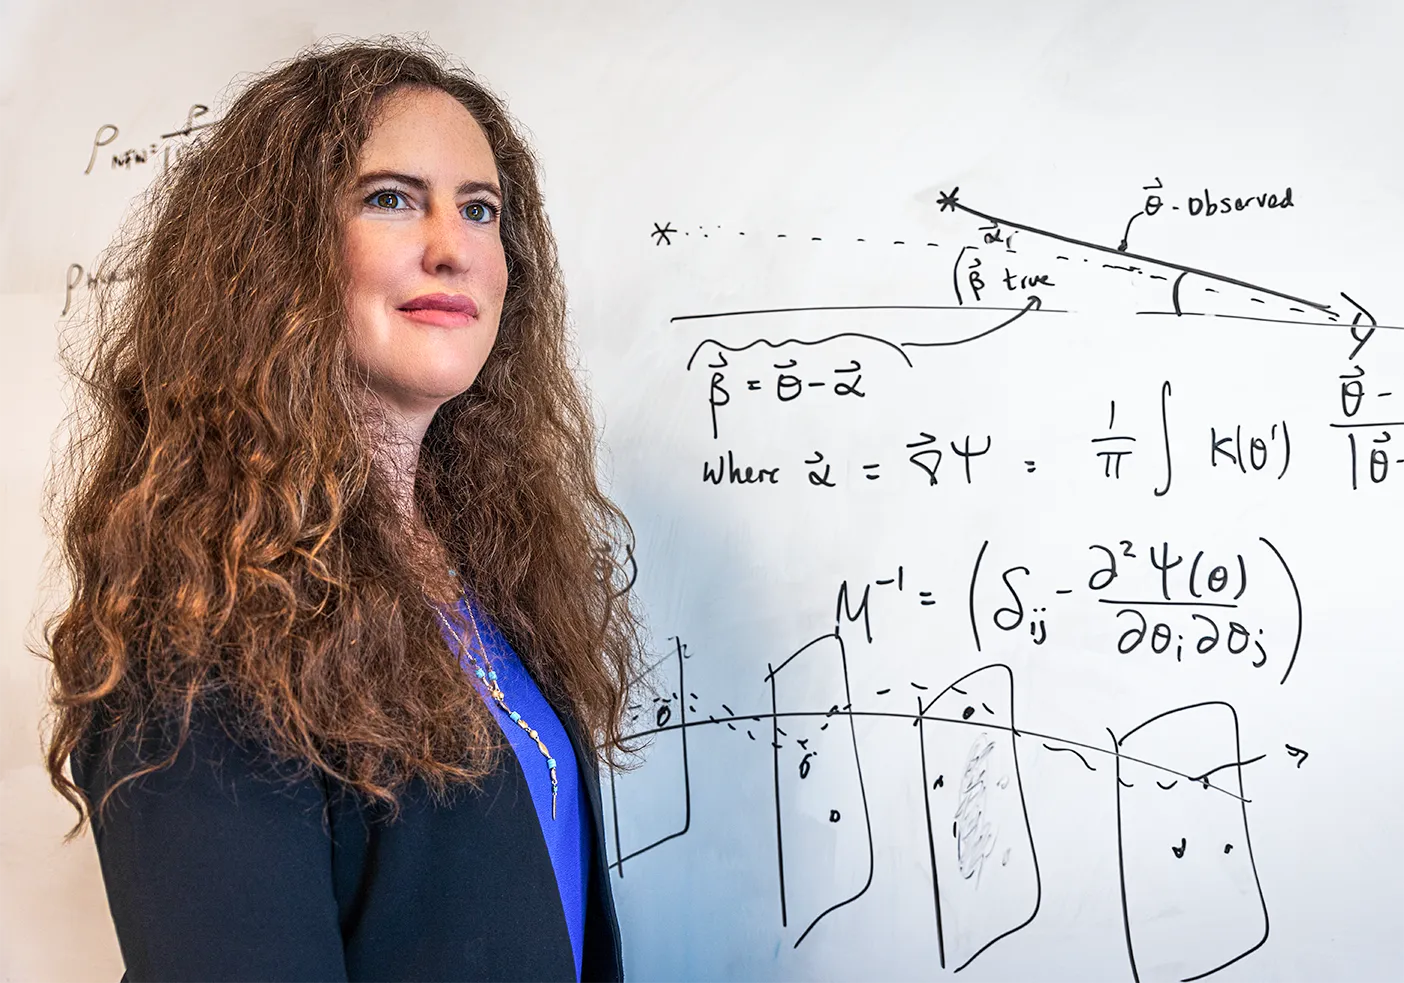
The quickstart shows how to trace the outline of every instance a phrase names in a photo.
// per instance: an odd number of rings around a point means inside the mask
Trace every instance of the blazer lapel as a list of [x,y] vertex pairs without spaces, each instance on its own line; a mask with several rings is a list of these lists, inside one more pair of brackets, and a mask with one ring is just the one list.
[[[553,707],[569,738],[576,758],[579,781],[585,792],[594,828],[591,885],[587,902],[586,936],[582,958],[582,979],[623,980],[623,968],[621,936],[612,896],[612,887],[608,868],[598,759],[592,742],[587,739],[570,711],[553,703]],[[606,937],[601,939],[597,933],[603,926]]]

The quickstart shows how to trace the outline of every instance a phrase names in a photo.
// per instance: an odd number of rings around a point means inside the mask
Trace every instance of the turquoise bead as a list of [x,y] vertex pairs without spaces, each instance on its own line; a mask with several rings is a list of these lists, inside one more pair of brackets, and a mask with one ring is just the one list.
[[510,713],[510,719],[514,722],[518,722],[521,718],[518,712],[514,711]]
[[548,758],[547,763],[548,768],[556,768],[556,760],[553,758]]
[[475,671],[478,678],[482,679],[486,677],[485,671],[480,668]]
[[497,680],[498,676],[496,671],[488,671],[487,678],[491,680]]

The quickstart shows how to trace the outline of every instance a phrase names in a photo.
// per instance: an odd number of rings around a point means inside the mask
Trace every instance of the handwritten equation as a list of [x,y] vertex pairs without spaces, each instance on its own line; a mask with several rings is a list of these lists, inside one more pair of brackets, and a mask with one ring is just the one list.
[[119,150],[118,140],[122,131],[116,124],[102,123],[95,131],[86,165],[82,174],[87,175],[103,170],[99,165],[99,158],[108,156],[108,171],[128,171],[147,165],[156,166],[162,171],[167,170],[191,145],[193,134],[214,124],[216,120],[202,120],[210,110],[207,105],[197,103],[190,106],[182,125],[136,145]]
[[[1278,548],[1262,536],[1251,567],[1245,553],[1173,548],[1169,542],[1139,544],[1127,539],[1088,544],[1091,560],[1070,571],[1063,565],[1062,574],[1072,573],[1078,586],[1057,586],[1059,574],[1041,576],[1024,563],[998,569],[983,567],[990,541],[983,543],[972,568],[968,600],[975,651],[982,651],[980,626],[1006,633],[1026,633],[1031,644],[1042,647],[1049,639],[1049,624],[1065,605],[1088,599],[1105,606],[1117,627],[1116,653],[1127,655],[1140,652],[1181,662],[1187,657],[1241,657],[1254,669],[1265,669],[1271,660],[1281,671],[1278,683],[1285,683],[1295,664],[1302,636],[1302,600],[1294,575]],[[1276,587],[1290,598],[1287,617],[1264,615],[1258,622],[1243,612],[1251,609],[1250,580],[1257,586],[1259,576],[1276,576]],[[997,585],[981,579],[994,575]],[[993,593],[994,600],[981,604]]]
[[[105,122],[96,126],[82,174],[88,177],[104,174],[127,173],[149,169],[156,180],[163,179],[174,165],[195,146],[203,131],[219,121],[204,118],[210,113],[210,106],[196,102],[190,106],[182,123],[171,130],[131,145],[121,140],[123,130],[117,124]],[[95,289],[129,282],[133,276],[132,271],[121,267],[107,268],[99,261],[86,264],[70,262],[64,271],[64,302],[59,316],[69,316],[79,298]]]
[[[1166,379],[1155,397],[1158,424],[1153,434],[1137,434],[1118,422],[1118,401],[1108,400],[1105,426],[1087,429],[1084,474],[1118,482],[1133,475],[1133,464],[1148,456],[1147,470],[1154,469],[1153,494],[1165,497],[1173,487],[1176,456],[1188,457],[1213,474],[1259,476],[1281,482],[1292,466],[1292,428],[1286,418],[1246,423],[1229,419],[1189,435],[1176,426],[1177,439],[1172,442],[1173,384]],[[896,463],[889,455],[866,461],[836,461],[820,446],[796,462],[748,461],[729,448],[702,462],[702,481],[712,485],[780,484],[785,479],[819,488],[837,488],[840,475],[858,470],[863,481],[877,481],[886,475],[916,471],[918,484],[937,488],[943,481],[973,484],[981,467],[977,461],[995,451],[995,435],[990,432],[951,434],[932,422],[902,443]],[[824,397],[807,393],[820,386],[832,399],[863,399],[862,364],[853,359],[847,367],[831,370],[843,380],[831,382],[799,375],[800,364],[794,359],[774,365],[775,379],[744,379],[734,398],[724,371],[712,371],[706,397],[713,440],[721,441],[724,416],[747,393],[761,393],[780,402]],[[1035,474],[1045,454],[1002,437],[1000,451],[1015,443],[1006,453],[1029,474]],[[1389,465],[1377,450],[1370,466],[1383,476]]]

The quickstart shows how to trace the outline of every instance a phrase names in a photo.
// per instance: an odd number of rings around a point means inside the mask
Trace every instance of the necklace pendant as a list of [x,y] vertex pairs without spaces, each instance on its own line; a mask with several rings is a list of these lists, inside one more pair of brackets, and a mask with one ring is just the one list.
[[439,618],[458,644],[460,652],[473,668],[474,674],[486,687],[489,695],[508,718],[526,732],[528,737],[536,743],[538,749],[545,758],[551,781],[551,814],[554,821],[557,817],[558,779],[555,760],[537,731],[524,720],[519,713],[511,710],[505,702],[505,694],[498,683],[498,673],[493,669],[470,607],[468,613],[473,635],[483,659],[483,665],[479,665],[466,641],[455,630],[441,610],[437,611]]

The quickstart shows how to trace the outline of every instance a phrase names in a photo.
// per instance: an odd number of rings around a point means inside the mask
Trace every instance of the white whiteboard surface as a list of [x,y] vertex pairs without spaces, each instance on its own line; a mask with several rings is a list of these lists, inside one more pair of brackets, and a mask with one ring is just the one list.
[[0,284],[6,435],[0,725],[0,978],[117,978],[122,971],[90,839],[59,845],[72,813],[49,789],[37,748],[44,668],[24,651],[57,596],[41,588],[40,484],[64,406],[54,352],[64,303],[81,298],[96,257],[199,104],[216,119],[235,80],[326,36],[418,31],[462,57],[506,97],[540,150],[583,364],[605,428],[607,480],[638,531],[636,589],[652,628],[656,691],[640,695],[634,728],[657,733],[639,770],[605,779],[607,834],[630,979],[1385,980],[1404,976],[1397,600],[1404,543],[1404,305],[1399,298],[1404,14],[1394,3],[1006,3],[438,5],[248,3],[245,8],[8,4],[0,32],[4,208]]

